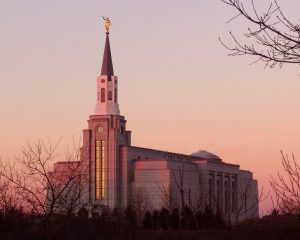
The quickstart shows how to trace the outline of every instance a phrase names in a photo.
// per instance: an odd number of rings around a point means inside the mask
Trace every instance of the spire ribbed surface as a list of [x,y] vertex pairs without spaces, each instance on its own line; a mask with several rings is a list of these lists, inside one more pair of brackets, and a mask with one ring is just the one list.
[[112,60],[110,46],[109,38],[109,34],[107,32],[106,37],[106,39],[104,52],[102,65],[101,74],[102,75],[104,75],[113,76],[114,74]]

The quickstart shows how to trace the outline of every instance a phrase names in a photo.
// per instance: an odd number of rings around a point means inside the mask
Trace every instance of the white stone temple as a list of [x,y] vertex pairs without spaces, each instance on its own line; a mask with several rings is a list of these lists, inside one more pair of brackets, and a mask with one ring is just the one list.
[[[202,209],[209,207],[213,212],[220,211],[226,220],[236,219],[241,220],[258,217],[258,193],[257,180],[253,180],[253,174],[249,171],[241,170],[239,165],[222,162],[221,158],[209,152],[202,151],[189,155],[134,146],[131,145],[131,131],[127,130],[125,117],[120,114],[118,99],[118,78],[114,73],[109,38],[109,34],[107,30],[101,73],[97,78],[97,99],[95,113],[89,117],[87,129],[83,130],[83,145],[81,149],[81,160],[77,162],[83,170],[80,174],[87,179],[87,184],[84,186],[85,190],[80,199],[83,205],[96,206],[104,206],[110,209],[116,208],[123,209],[129,204],[134,205],[137,200],[144,202],[149,210],[160,209],[164,207],[169,209],[180,208],[185,205],[193,209],[197,208]],[[59,174],[59,169],[63,169],[67,162],[59,162],[54,165],[53,175]]]

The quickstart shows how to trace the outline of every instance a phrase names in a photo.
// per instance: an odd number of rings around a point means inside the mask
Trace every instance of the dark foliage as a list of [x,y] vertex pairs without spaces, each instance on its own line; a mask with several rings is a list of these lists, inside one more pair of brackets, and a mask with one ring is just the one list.
[[161,228],[165,230],[169,228],[169,223],[170,215],[169,211],[165,208],[162,208],[159,214],[159,224]]
[[143,220],[143,225],[144,229],[152,229],[152,216],[150,211],[147,211],[145,214],[145,216]]
[[209,229],[213,227],[214,225],[215,217],[212,212],[211,208],[208,206],[206,206],[203,216],[204,224],[204,228]]
[[125,210],[125,217],[133,226],[137,226],[137,222],[136,213],[131,205],[128,205],[126,209]]
[[222,214],[218,209],[215,215],[215,227],[221,228],[225,226],[225,224]]
[[[184,226],[190,230],[183,229],[179,222],[182,217],[178,209],[174,209],[170,215],[168,209],[161,209],[161,211],[146,212],[143,223],[143,229],[133,225],[134,215],[132,210],[129,206],[123,214],[117,210],[112,211],[109,215],[95,216],[88,219],[85,210],[80,210],[81,214],[67,218],[63,216],[56,215],[54,219],[55,221],[52,225],[51,233],[45,231],[40,226],[39,219],[31,214],[26,214],[20,209],[10,209],[0,212],[0,240],[24,240],[28,239],[39,240],[83,240],[96,239],[107,240],[131,240],[135,239],[144,240],[154,240],[161,239],[166,240],[193,239],[208,239],[215,240],[230,239],[234,240],[239,239],[254,239],[258,240],[263,239],[300,239],[300,222],[296,216],[288,215],[270,215],[261,219],[243,222],[236,226],[230,227],[223,226],[224,222],[217,219],[221,219],[221,213],[214,214],[208,207],[204,213],[198,212],[194,215],[189,209],[185,209],[189,225]],[[210,229],[206,229],[208,225]]]
[[171,228],[175,230],[178,230],[180,226],[180,216],[179,211],[176,207],[175,210],[174,208],[170,217],[170,220]]
[[156,210],[154,210],[152,216],[153,229],[155,230],[159,228],[159,212]]

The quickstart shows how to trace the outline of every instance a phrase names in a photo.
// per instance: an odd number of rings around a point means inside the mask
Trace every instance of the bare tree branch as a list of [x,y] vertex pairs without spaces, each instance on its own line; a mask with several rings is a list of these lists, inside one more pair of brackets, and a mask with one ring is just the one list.
[[[228,56],[234,56],[247,55],[256,56],[257,60],[255,62],[260,61],[264,62],[265,66],[273,68],[277,65],[281,66],[285,63],[296,64],[300,64],[300,25],[292,23],[284,14],[278,4],[277,0],[272,0],[267,9],[263,14],[259,14],[256,8],[253,0],[251,2],[250,10],[245,8],[243,0],[219,0],[237,11],[237,15],[230,19],[227,23],[229,23],[235,20],[239,17],[244,17],[254,29],[248,27],[247,32],[243,34],[245,38],[250,40],[249,44],[247,41],[238,39],[234,33],[230,32],[230,35],[233,41],[233,45],[230,46],[226,44],[219,38],[222,45],[230,52]],[[251,14],[251,9],[253,13]]]
[[270,184],[275,194],[275,197],[277,201],[276,208],[281,213],[296,214],[295,215],[300,213],[300,166],[292,153],[292,159],[289,158],[289,156],[281,151],[281,161],[283,169],[283,172],[278,172],[276,177],[271,176]]
[[41,140],[35,143],[28,143],[22,150],[22,155],[13,162],[0,160],[0,188],[6,191],[1,191],[0,198],[5,198],[9,200],[9,191],[12,191],[14,195],[18,197],[19,202],[26,211],[30,211],[38,217],[42,225],[45,229],[49,229],[55,215],[60,214],[67,216],[74,215],[79,208],[84,204],[81,200],[81,196],[86,189],[87,180],[82,173],[84,170],[82,165],[79,160],[80,152],[79,147],[74,145],[72,150],[67,149],[65,161],[54,164],[55,171],[51,171],[52,160],[56,160],[56,152],[61,141],[61,139],[54,144],[49,141],[45,142]]

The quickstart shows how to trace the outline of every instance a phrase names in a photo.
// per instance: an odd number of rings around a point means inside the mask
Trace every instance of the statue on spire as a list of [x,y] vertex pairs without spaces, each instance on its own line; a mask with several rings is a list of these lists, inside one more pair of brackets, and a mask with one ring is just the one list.
[[103,17],[102,15],[103,20],[105,20],[105,23],[106,33],[109,33],[109,28],[111,24],[110,19],[107,17]]

